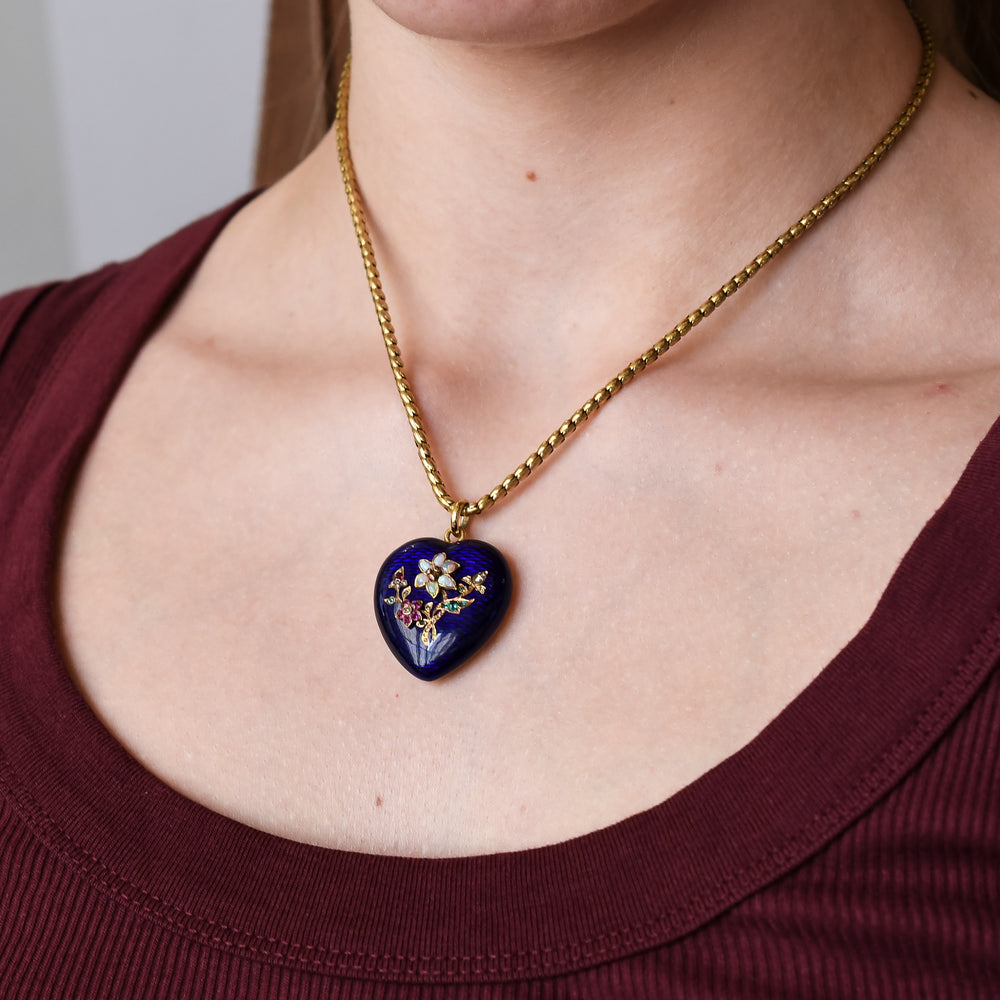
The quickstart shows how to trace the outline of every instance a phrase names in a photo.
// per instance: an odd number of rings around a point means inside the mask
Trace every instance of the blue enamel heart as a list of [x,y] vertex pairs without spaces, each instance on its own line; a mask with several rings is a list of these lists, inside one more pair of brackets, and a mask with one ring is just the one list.
[[374,596],[375,613],[382,635],[395,656],[410,673],[423,680],[435,680],[448,674],[476,653],[497,629],[509,605],[513,588],[509,567],[503,555],[489,543],[471,540],[447,543],[433,537],[412,540],[394,551],[383,563],[377,577]]

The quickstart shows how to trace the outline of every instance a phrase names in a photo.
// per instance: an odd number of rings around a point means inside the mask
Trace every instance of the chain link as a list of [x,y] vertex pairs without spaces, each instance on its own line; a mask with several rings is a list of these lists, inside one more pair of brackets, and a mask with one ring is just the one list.
[[880,161],[909,124],[924,99],[931,80],[935,61],[934,42],[926,25],[914,15],[922,39],[923,55],[918,77],[909,100],[901,114],[862,162],[823,198],[697,308],[590,397],[501,482],[473,503],[451,497],[430,448],[415,396],[409,384],[381,282],[349,148],[347,119],[351,62],[348,54],[338,92],[335,125],[339,160],[350,209],[372,298],[395,381],[420,458],[434,493],[441,505],[452,514],[452,534],[460,537],[469,518],[482,513],[512,491],[579,427],[624,387],[739,290],[771,260],[813,226],[860,183]]

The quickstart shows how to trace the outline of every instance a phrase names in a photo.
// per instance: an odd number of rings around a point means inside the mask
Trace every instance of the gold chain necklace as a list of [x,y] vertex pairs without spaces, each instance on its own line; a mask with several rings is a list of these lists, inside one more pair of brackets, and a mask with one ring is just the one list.
[[340,166],[367,279],[395,382],[424,468],[436,498],[449,513],[451,522],[443,540],[419,538],[398,548],[385,560],[377,576],[374,601],[377,621],[388,646],[405,668],[420,679],[435,680],[454,670],[482,647],[499,625],[510,603],[511,573],[502,553],[485,542],[464,539],[470,518],[483,513],[508,494],[570,436],[575,429],[749,281],[766,264],[820,220],[871,172],[907,127],[924,99],[934,69],[934,44],[926,24],[914,16],[924,46],[920,70],[910,98],[903,111],[862,162],[831,191],[691,313],[596,392],[536,448],[516,469],[475,502],[454,499],[449,493],[430,448],[414,393],[409,385],[377,267],[349,147],[347,118],[351,62],[348,54],[338,92],[335,126]]

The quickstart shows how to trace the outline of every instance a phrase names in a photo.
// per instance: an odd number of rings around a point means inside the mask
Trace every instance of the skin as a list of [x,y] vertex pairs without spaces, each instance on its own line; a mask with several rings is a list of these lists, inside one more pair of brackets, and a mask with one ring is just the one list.
[[[418,463],[384,357],[329,137],[303,165],[237,216],[131,370],[80,473],[66,522],[57,593],[68,660],[81,689],[105,724],[143,764],[182,793],[250,825],[312,843],[363,851],[440,856],[518,849],[578,836],[660,802],[739,749],[804,689],[865,622],[910,542],[948,493],[1000,408],[997,296],[1000,111],[944,64],[924,109],[897,149],[834,213],[624,393],[515,494],[472,527],[508,555],[519,581],[508,625],[469,667],[433,687],[410,679],[389,656],[370,617],[371,582],[384,555],[404,541],[448,527]],[[354,4],[351,140],[389,302],[433,445],[454,494],[475,498],[503,477],[586,397],[706,297],[853,168],[900,111],[917,72],[919,41],[900,3],[756,3],[753,16],[734,16],[732,3],[359,3]]]

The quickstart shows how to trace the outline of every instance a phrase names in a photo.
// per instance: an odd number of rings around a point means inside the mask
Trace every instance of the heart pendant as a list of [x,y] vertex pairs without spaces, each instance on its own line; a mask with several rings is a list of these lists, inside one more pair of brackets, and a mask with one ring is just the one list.
[[383,563],[377,577],[374,596],[375,613],[382,635],[395,656],[410,673],[423,680],[436,680],[451,672],[477,652],[497,629],[509,605],[513,588],[509,567],[503,555],[490,544],[472,539],[449,543],[433,538],[422,538],[409,542],[394,551]]

